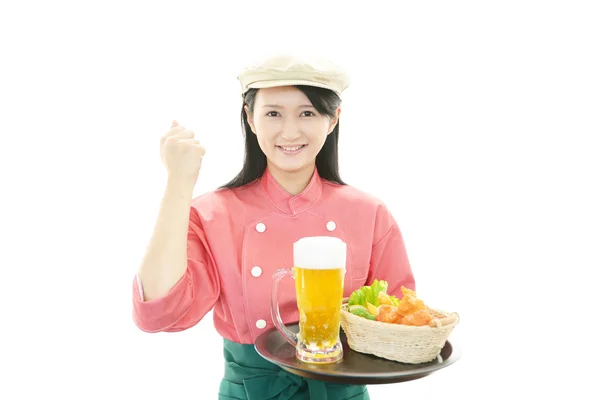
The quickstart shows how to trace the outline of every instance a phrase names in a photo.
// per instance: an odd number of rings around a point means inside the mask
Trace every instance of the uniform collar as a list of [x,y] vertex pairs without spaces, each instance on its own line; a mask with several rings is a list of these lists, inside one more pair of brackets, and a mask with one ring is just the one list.
[[322,180],[319,175],[316,166],[312,177],[307,186],[300,194],[294,196],[288,193],[276,180],[272,175],[267,166],[261,179],[261,184],[271,202],[279,209],[284,212],[294,215],[305,211],[313,206],[320,198],[322,191]]

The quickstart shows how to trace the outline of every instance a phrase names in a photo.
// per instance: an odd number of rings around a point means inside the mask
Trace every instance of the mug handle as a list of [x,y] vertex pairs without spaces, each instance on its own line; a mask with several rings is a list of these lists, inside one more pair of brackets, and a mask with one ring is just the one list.
[[298,343],[298,339],[297,335],[285,327],[282,320],[278,304],[279,282],[286,276],[294,277],[294,273],[293,269],[278,269],[273,275],[272,288],[271,311],[272,320],[277,329],[282,335],[292,346],[296,347]]

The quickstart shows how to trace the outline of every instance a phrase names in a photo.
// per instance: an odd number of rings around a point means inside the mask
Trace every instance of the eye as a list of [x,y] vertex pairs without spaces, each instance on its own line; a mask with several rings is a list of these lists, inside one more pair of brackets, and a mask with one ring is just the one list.
[[[311,111],[305,111],[301,114],[304,116],[314,116],[314,112],[313,114]],[[307,113],[311,115],[306,115],[304,114],[308,114]]]
[[271,115],[273,114],[277,114],[279,113],[275,111],[271,111],[269,112],[265,115],[274,117],[278,115]]

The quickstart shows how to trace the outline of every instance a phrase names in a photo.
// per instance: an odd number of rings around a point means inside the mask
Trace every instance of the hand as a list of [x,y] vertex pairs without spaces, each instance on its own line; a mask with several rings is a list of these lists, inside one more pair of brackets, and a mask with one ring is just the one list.
[[169,178],[178,181],[195,185],[198,178],[199,172],[205,152],[205,148],[194,137],[194,133],[190,130],[186,130],[185,127],[179,125],[177,121],[173,121],[171,128],[161,139],[160,151],[162,160],[167,169]]

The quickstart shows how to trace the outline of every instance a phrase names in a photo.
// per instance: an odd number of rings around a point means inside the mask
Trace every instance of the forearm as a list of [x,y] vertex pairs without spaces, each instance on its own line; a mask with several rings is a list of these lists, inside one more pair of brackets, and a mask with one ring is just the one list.
[[193,185],[174,180],[168,180],[152,236],[139,270],[139,274],[142,284],[145,301],[163,297],[180,280],[187,270],[187,240],[189,225],[190,206],[193,193]]

